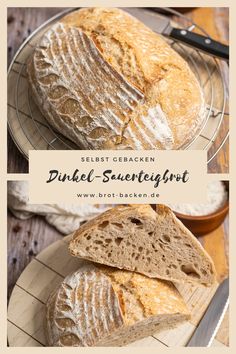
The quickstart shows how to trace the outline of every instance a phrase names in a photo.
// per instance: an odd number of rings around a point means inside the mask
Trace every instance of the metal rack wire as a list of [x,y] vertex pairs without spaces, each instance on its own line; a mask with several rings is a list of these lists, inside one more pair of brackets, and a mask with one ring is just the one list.
[[[28,158],[28,151],[34,149],[62,150],[73,149],[78,149],[78,147],[64,136],[52,128],[45,119],[36,105],[33,100],[28,85],[26,71],[26,63],[29,56],[32,52],[38,40],[46,29],[55,21],[61,17],[67,12],[73,11],[73,9],[69,9],[51,19],[39,28],[25,41],[16,54],[8,71],[8,126],[13,139],[21,152]],[[190,49],[179,42],[169,41],[171,46],[186,60],[197,78],[202,89],[206,103],[204,115],[204,123],[196,136],[186,148],[211,151],[208,157],[208,163],[216,156],[226,141],[229,134],[228,129],[222,140],[216,144],[215,140],[222,126],[223,121],[228,119],[228,114],[225,110],[225,106],[228,99],[227,94],[226,85],[221,66],[215,58],[205,55],[194,49]],[[198,29],[202,34],[208,35],[205,31],[183,15],[169,8],[164,8],[165,11],[176,16],[186,23],[180,26],[190,30]]]

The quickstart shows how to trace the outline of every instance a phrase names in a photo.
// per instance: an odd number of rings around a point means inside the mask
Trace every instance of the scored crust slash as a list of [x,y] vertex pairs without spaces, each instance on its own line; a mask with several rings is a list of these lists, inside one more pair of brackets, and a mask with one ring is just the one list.
[[42,37],[27,64],[28,77],[34,100],[52,127],[74,142],[82,149],[184,149],[198,133],[204,121],[204,108],[203,95],[197,80],[186,62],[161,37],[132,16],[119,9],[92,8],[75,11],[56,22]]
[[106,267],[101,268],[91,264],[70,275],[63,281],[56,293],[52,294],[48,300],[47,313],[47,334],[49,345],[54,346],[122,346],[141,338],[152,334],[161,329],[167,329],[189,319],[190,315],[180,295],[173,285],[159,280],[150,279],[140,274],[116,270]]

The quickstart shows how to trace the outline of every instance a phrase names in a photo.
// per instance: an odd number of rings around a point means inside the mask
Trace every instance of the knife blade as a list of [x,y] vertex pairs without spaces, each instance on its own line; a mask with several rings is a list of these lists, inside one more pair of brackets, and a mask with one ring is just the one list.
[[212,56],[225,60],[229,60],[229,46],[225,45],[210,38],[188,30],[186,29],[176,28],[172,27],[168,18],[157,13],[154,8],[149,10],[138,8],[124,8],[125,12],[126,11],[138,19],[154,31],[170,38],[176,40],[201,51]]
[[191,338],[187,344],[187,347],[210,347],[211,344],[215,336],[224,317],[226,311],[228,307],[229,299],[229,277],[220,284],[209,305],[203,317]]

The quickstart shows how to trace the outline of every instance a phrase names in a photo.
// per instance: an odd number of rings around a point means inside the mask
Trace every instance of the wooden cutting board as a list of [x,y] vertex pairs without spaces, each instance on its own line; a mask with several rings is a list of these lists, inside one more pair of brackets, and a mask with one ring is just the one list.
[[[14,288],[9,302],[8,313],[8,340],[10,346],[47,346],[44,331],[45,308],[45,304],[50,293],[63,279],[68,274],[76,270],[83,264],[83,260],[71,257],[68,251],[68,244],[70,236],[65,238],[52,244],[36,256],[25,269],[19,278]],[[184,298],[192,314],[192,320],[185,323],[172,330],[163,331],[154,335],[131,344],[130,346],[152,346],[156,347],[171,346],[185,346],[191,336],[208,305],[218,286],[216,285],[210,288],[197,287],[190,285],[178,285],[177,287]],[[225,346],[228,337],[227,324],[227,317],[226,317],[223,330],[219,331],[215,339],[212,344],[214,346]],[[224,233],[223,226],[207,237],[209,238],[218,237]],[[221,265],[221,274],[227,274],[227,266]]]

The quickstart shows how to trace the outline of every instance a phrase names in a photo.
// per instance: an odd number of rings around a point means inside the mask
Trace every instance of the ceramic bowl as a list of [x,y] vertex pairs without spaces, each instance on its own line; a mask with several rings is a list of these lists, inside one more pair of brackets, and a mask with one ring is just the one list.
[[[207,215],[201,216],[192,216],[179,213],[174,211],[175,214],[182,222],[195,236],[199,236],[207,234],[213,231],[219,227],[223,222],[229,211],[229,200],[227,200],[225,204],[215,212],[212,213]],[[228,181],[224,181],[227,190],[229,196],[229,183]]]

